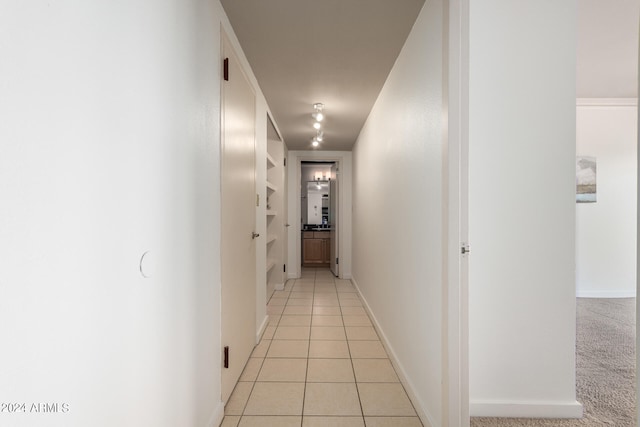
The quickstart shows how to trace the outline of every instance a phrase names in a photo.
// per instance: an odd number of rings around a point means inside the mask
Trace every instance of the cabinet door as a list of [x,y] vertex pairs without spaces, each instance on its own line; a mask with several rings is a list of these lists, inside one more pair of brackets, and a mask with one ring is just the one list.
[[323,238],[323,263],[329,264],[331,261],[330,239],[329,238],[325,238],[324,240]]
[[306,264],[318,264],[324,262],[323,257],[323,239],[312,239],[303,239],[303,256],[304,254],[303,262]]

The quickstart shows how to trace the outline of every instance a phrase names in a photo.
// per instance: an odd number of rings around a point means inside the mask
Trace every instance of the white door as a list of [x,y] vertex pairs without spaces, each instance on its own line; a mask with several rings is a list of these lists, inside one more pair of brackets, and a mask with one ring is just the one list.
[[338,278],[339,272],[338,270],[339,266],[338,256],[339,257],[338,245],[339,225],[337,212],[338,214],[338,169],[335,163],[331,166],[331,177],[329,195],[330,202],[329,211],[329,216],[331,225],[330,238],[330,268],[333,274]]
[[223,36],[223,57],[225,70],[222,83],[222,106],[221,113],[222,139],[221,206],[222,214],[221,223],[222,323],[221,337],[223,349],[228,349],[228,364],[222,363],[222,402],[227,401],[255,345],[256,327],[256,266],[255,213],[256,196],[255,175],[255,93],[244,73],[228,40]]

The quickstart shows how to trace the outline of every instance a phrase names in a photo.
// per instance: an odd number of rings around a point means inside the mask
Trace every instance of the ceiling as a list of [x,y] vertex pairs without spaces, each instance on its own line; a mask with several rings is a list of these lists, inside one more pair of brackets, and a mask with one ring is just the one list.
[[289,150],[309,150],[314,133],[312,115],[314,102],[325,103],[324,140],[320,148],[324,150],[350,150],[354,143],[425,1],[423,0],[220,0],[227,14]]
[[[324,141],[320,150],[350,150],[354,143],[425,1],[422,0],[220,0],[246,55],[288,148],[292,150],[311,150],[313,103],[325,103]],[[577,97],[637,97],[638,44],[640,0],[578,0],[577,47]]]

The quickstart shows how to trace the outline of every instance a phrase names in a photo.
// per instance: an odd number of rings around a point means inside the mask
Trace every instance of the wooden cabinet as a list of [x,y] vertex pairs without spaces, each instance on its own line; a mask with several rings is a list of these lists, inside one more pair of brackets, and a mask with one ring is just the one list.
[[316,232],[312,231],[304,231],[302,237],[302,248],[303,266],[312,267],[319,267],[328,266],[330,262],[330,233],[327,231]]
[[326,238],[325,240],[324,238],[324,258],[325,264],[330,265],[331,253],[330,247],[331,243],[331,239],[330,238]]
[[324,263],[324,239],[319,239],[312,238],[310,239],[304,239],[303,244],[304,264],[307,265],[316,264],[320,264]]

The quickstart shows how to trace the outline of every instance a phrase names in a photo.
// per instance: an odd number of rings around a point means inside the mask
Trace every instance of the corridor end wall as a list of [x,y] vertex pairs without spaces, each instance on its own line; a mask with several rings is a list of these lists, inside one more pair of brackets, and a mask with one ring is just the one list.
[[595,157],[597,170],[597,203],[581,203],[576,206],[576,274],[577,296],[599,298],[636,297],[636,269],[637,167],[637,99],[578,99],[576,123],[577,131],[577,155]]

